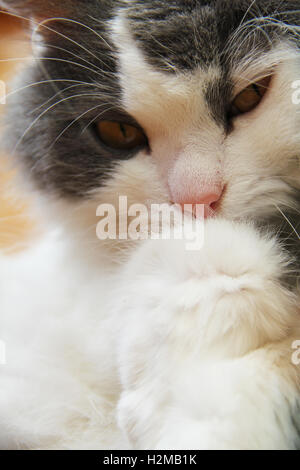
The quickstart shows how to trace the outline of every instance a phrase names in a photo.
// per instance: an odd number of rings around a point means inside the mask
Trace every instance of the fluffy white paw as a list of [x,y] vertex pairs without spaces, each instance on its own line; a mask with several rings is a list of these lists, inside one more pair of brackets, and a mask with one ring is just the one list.
[[[123,319],[119,341],[119,363],[124,392],[119,405],[119,422],[135,446],[169,445],[165,433],[169,423],[170,409],[175,408],[173,428],[178,424],[183,430],[185,425],[195,429],[193,444],[199,439],[198,448],[215,448],[222,446],[217,438],[216,427],[221,426],[219,418],[222,413],[226,416],[226,428],[230,429],[230,418],[243,412],[243,404],[232,407],[231,393],[243,394],[244,388],[238,385],[246,381],[239,376],[242,369],[227,376],[222,373],[223,360],[236,360],[272,341],[279,341],[284,338],[297,313],[297,306],[294,296],[279,283],[287,267],[287,260],[280,250],[275,240],[261,236],[253,227],[219,220],[212,220],[205,223],[205,242],[202,250],[191,252],[186,249],[186,241],[147,241],[134,256],[124,274],[126,289],[121,287],[118,303],[122,311],[118,316]],[[193,404],[181,417],[182,404],[178,398],[182,391]],[[222,395],[211,391],[224,388],[224,402],[218,412]],[[218,364],[219,372],[209,375],[213,364]],[[239,436],[239,426],[234,426],[234,437]],[[255,388],[249,402],[257,400]],[[176,445],[187,445],[181,437]],[[262,381],[267,370],[260,370]],[[247,426],[244,437],[243,442],[247,442]],[[231,445],[238,443],[238,439],[231,440]],[[253,416],[260,411],[254,407]],[[214,411],[218,417],[214,419]]]
[[205,348],[222,339],[224,350],[227,346],[231,352],[240,355],[263,344],[269,340],[276,341],[282,339],[296,312],[294,296],[279,283],[287,268],[287,260],[274,239],[262,237],[253,227],[220,220],[212,220],[205,223],[205,241],[201,250],[188,252],[186,241],[161,241],[154,240],[146,242],[134,256],[124,274],[126,288],[119,293],[123,300],[122,315],[135,331],[140,328],[144,331],[136,334],[144,339],[154,334],[156,330],[177,335],[183,342],[188,339],[189,344],[201,343]]

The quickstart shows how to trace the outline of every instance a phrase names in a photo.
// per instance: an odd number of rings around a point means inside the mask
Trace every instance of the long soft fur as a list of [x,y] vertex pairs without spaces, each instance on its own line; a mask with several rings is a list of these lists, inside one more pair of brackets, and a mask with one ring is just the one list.
[[[35,196],[48,233],[41,241],[22,254],[0,259],[0,340],[5,343],[7,364],[0,366],[0,448],[5,449],[181,449],[300,449],[300,370],[293,358],[295,341],[300,339],[298,276],[299,270],[300,113],[292,98],[294,82],[300,78],[299,34],[300,18],[297,2],[289,1],[136,1],[70,1],[62,2],[0,1],[18,15],[31,19],[34,58],[14,86],[21,89],[9,98],[5,145],[23,170],[24,179]],[[176,202],[199,194],[208,185],[225,189],[214,218],[205,221],[203,249],[192,252],[186,251],[186,240],[100,241],[96,239],[97,208],[102,202],[117,206],[120,194],[128,197],[128,205]],[[136,152],[117,154],[98,142],[93,123],[101,119],[134,123],[146,132],[150,146]],[[238,93],[266,75],[273,75],[269,91],[256,110],[232,120],[228,116],[231,102]]]

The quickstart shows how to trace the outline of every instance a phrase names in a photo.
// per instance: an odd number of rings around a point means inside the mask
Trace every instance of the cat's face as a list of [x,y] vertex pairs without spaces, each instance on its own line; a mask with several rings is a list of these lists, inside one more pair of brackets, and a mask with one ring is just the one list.
[[[74,0],[45,2],[9,0],[3,3],[25,16],[32,15],[36,22],[43,21],[33,35],[37,58],[17,86],[41,82],[13,95],[10,119],[14,120],[9,139],[16,144],[16,153],[21,156],[37,185],[45,191],[92,214],[99,202],[114,202],[119,195],[127,195],[130,202],[205,203],[207,216],[213,210],[217,215],[231,219],[242,218],[261,219],[299,205],[300,171],[300,107],[297,103],[297,82],[300,78],[300,13],[298,1],[264,0],[183,0],[119,0]],[[42,21],[50,16],[59,19]]]

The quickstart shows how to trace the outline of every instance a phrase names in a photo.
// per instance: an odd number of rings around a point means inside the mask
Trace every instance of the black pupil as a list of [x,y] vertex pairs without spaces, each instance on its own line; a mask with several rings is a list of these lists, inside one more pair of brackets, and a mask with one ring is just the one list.
[[253,84],[252,87],[253,89],[259,97],[262,97],[263,96],[260,88],[257,84]]
[[122,133],[125,140],[127,139],[127,134],[125,126],[122,124],[120,124],[120,128]]

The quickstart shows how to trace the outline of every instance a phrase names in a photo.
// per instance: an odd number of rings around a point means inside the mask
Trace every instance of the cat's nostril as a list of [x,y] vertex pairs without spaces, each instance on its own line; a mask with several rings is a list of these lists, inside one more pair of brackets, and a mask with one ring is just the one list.
[[204,193],[203,195],[199,195],[198,199],[197,204],[201,204],[209,206],[211,206],[219,201],[220,198],[222,194],[221,190],[220,192],[218,191],[219,192]]
[[215,213],[218,207],[220,201],[222,197],[224,189],[223,187],[218,187],[213,190],[201,191],[196,192],[196,194],[181,194],[180,195],[175,202],[181,204],[183,211],[188,210],[187,207],[193,205],[193,213],[197,214],[196,213],[196,206],[203,205],[204,207],[204,214],[205,218],[212,217]]

